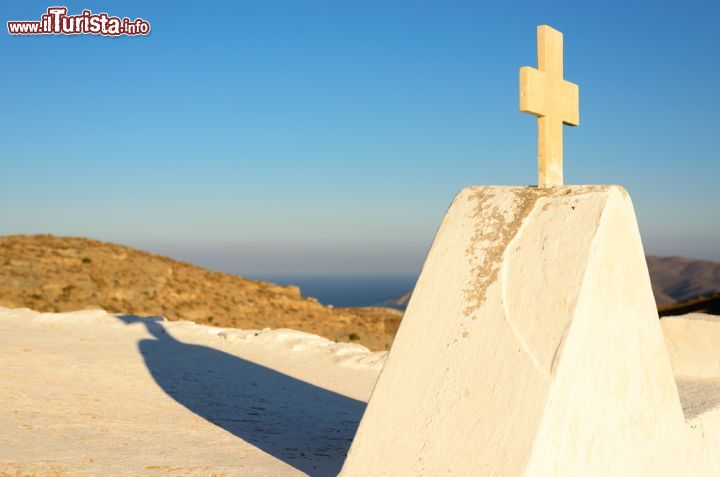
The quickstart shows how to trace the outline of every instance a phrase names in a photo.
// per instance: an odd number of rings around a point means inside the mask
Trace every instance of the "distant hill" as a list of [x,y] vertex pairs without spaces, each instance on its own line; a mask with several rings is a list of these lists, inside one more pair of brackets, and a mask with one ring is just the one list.
[[407,306],[412,295],[412,290],[411,290],[401,295],[387,300],[382,303],[382,306],[386,306],[404,310]]
[[[653,292],[659,309],[667,311],[667,314],[677,314],[673,310],[684,310],[686,306],[685,302],[693,302],[686,305],[693,310],[698,310],[710,313],[715,313],[718,305],[712,305],[719,299],[714,295],[720,292],[720,262],[693,259],[678,257],[668,257],[646,256]],[[408,303],[412,292],[410,291],[402,295],[383,302],[382,306],[389,306],[404,310]],[[674,308],[682,302],[682,307]]]
[[113,313],[129,313],[143,316],[160,315],[172,320],[190,320],[198,323],[247,329],[290,328],[321,335],[336,341],[356,341],[374,350],[389,348],[403,313],[393,309],[379,307],[363,308],[335,308],[323,305],[313,298],[303,297],[299,288],[294,286],[282,286],[225,273],[212,271],[184,262],[119,245],[81,238],[58,237],[50,235],[0,237],[0,306],[29,308],[40,311],[55,312],[100,308]]
[[713,294],[667,305],[658,306],[658,312],[661,317],[682,315],[690,313],[702,313],[716,315],[720,315],[720,292]]
[[691,259],[679,257],[664,257],[648,256],[647,261],[654,293],[658,306],[681,302],[712,294],[720,291],[720,262]]

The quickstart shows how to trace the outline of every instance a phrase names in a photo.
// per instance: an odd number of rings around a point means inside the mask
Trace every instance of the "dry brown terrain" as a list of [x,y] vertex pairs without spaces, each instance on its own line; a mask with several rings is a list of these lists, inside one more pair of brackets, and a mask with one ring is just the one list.
[[143,316],[158,315],[173,320],[190,320],[198,323],[247,329],[290,328],[318,334],[336,341],[356,341],[374,350],[388,349],[402,317],[401,311],[385,308],[334,308],[323,305],[312,298],[302,296],[299,287],[282,286],[206,269],[190,264],[119,245],[81,238],[57,237],[50,235],[0,237],[0,307],[27,307],[38,311],[57,312],[101,308],[112,313],[130,313]]

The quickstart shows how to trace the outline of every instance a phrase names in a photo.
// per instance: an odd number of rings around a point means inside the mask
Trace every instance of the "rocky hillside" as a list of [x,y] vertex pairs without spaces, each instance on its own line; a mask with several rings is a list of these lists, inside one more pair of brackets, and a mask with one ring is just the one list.
[[0,237],[0,306],[30,308],[40,311],[56,312],[100,308],[113,313],[130,313],[143,316],[160,315],[172,320],[190,320],[198,323],[247,329],[290,328],[318,334],[336,341],[356,341],[374,350],[388,349],[403,313],[387,308],[334,308],[322,305],[313,298],[303,297],[298,287],[277,285],[225,273],[210,271],[197,266],[122,246],[88,239],[37,235]]

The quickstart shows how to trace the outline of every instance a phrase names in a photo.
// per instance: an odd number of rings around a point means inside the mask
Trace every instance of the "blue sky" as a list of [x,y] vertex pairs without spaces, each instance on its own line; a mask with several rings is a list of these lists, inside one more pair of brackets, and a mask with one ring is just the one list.
[[[535,26],[547,23],[565,33],[565,78],[580,85],[581,127],[565,129],[565,179],[568,184],[620,183],[632,194],[647,253],[720,259],[720,156],[720,89],[716,86],[720,71],[720,11],[714,2],[639,3],[617,2],[395,2],[389,1],[271,2],[71,2],[64,3],[72,15],[84,9],[149,20],[153,29],[150,37],[16,37],[0,34],[2,108],[0,112],[0,234],[33,233],[84,236],[131,245],[229,271],[248,274],[416,274],[442,216],[455,193],[466,184],[536,184],[536,120],[518,111],[518,67],[536,64]],[[50,3],[19,1],[2,5],[2,22],[38,19]]]

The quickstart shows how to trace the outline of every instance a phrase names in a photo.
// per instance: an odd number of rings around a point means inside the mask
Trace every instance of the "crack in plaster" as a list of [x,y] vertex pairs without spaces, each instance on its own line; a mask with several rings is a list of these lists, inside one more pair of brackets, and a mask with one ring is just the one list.
[[473,278],[464,292],[466,300],[469,304],[464,311],[466,318],[479,309],[485,301],[489,285],[496,281],[502,262],[502,256],[510,242],[516,234],[525,218],[532,209],[540,196],[548,194],[545,189],[527,187],[508,190],[515,198],[509,203],[499,203],[498,196],[507,194],[507,189],[486,188],[478,189],[468,196],[468,200],[476,203],[471,218],[474,222],[474,230],[470,240],[470,244],[465,253],[471,266]]
[[[469,304],[464,311],[465,317],[469,317],[483,305],[486,299],[488,287],[498,279],[498,273],[502,272],[503,289],[507,289],[505,253],[522,233],[527,218],[534,209],[539,199],[543,197],[556,197],[566,195],[582,195],[602,189],[604,186],[585,186],[579,190],[566,187],[543,189],[530,187],[509,189],[514,198],[502,204],[497,198],[508,193],[507,189],[499,191],[494,188],[480,188],[469,195],[468,200],[475,203],[471,218],[474,222],[474,231],[465,254],[471,264],[472,278],[467,288],[463,290],[466,300]],[[550,376],[555,367],[555,362],[565,340],[569,327],[566,327],[554,353],[550,370],[544,368],[511,318],[503,293],[500,295],[504,317],[517,341],[536,369],[545,376]],[[548,203],[543,206],[543,211],[550,207]]]

